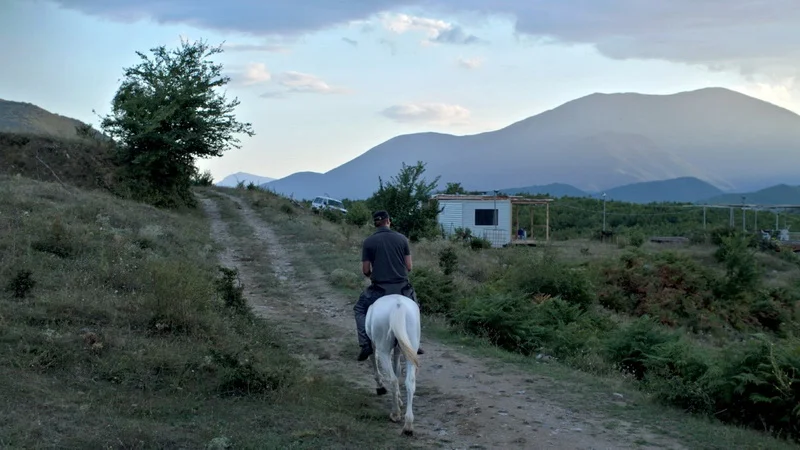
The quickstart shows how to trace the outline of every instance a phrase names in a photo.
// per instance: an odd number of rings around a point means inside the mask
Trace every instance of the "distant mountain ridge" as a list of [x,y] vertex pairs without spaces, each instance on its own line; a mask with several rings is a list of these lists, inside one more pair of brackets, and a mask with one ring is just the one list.
[[275,178],[252,174],[245,172],[236,172],[238,173],[231,174],[227,176],[220,181],[215,183],[217,186],[234,187],[240,182],[242,182],[246,185],[252,183],[256,185],[261,185],[275,180]]
[[529,186],[534,179],[538,186],[565,184],[585,192],[597,192],[636,183],[683,178],[694,178],[725,191],[739,190],[748,191],[779,183],[789,183],[797,177],[794,167],[800,166],[800,116],[777,106],[724,88],[707,88],[694,91],[665,95],[651,95],[631,93],[588,95],[495,131],[463,136],[427,132],[398,136],[374,147],[356,158],[325,173],[301,172],[266,184],[271,190],[298,198],[311,198],[323,191],[340,198],[362,199],[369,196],[377,189],[379,176],[385,180],[397,174],[403,163],[414,164],[418,159],[427,163],[426,178],[441,176],[441,183],[458,182],[467,190],[491,190],[507,186]]
[[[0,132],[27,134],[68,139],[77,137],[76,127],[87,125],[79,120],[50,112],[38,106],[28,103],[0,99]],[[96,129],[95,134],[102,136]]]
[[743,202],[749,204],[774,205],[800,205],[800,186],[792,186],[785,184],[779,184],[753,192],[737,193],[726,193],[699,201],[696,203],[721,204],[739,204]]

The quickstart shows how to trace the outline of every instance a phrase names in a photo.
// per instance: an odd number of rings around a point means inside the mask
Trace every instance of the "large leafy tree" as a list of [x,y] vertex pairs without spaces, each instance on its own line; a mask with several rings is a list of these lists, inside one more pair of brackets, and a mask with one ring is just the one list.
[[416,241],[422,238],[437,235],[437,217],[439,210],[438,202],[430,197],[438,185],[439,177],[435,178],[433,182],[427,182],[423,177],[425,170],[425,164],[420,161],[413,165],[403,164],[402,170],[386,184],[379,177],[379,188],[368,201],[368,204],[373,211],[381,209],[387,210],[392,218],[393,228],[404,234],[412,241]]
[[222,65],[214,63],[207,58],[223,51],[221,45],[214,48],[203,41],[189,42],[182,39],[179,48],[169,50],[163,46],[151,49],[152,56],[137,52],[141,62],[124,70],[124,78],[113,99],[111,113],[102,119],[101,126],[118,144],[117,155],[130,195],[156,205],[169,207],[185,205],[194,206],[195,200],[191,192],[192,180],[198,172],[195,163],[197,158],[219,157],[231,147],[240,148],[240,142],[236,134],[254,135],[251,124],[238,122],[233,112],[240,102],[236,98],[229,100],[218,90],[229,82],[230,78],[222,75]]

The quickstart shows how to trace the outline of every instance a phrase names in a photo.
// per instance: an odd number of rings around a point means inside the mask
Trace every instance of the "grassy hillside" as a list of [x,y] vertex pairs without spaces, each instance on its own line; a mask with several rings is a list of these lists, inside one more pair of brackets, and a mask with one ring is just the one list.
[[[471,249],[467,242],[440,239],[424,240],[411,246],[416,261],[412,277],[426,321],[426,332],[462,345],[470,343],[495,348],[495,355],[540,373],[563,377],[571,370],[584,373],[605,387],[620,383],[643,394],[655,409],[615,410],[621,419],[661,424],[665,433],[676,432],[689,448],[793,448],[792,444],[760,433],[766,431],[780,437],[800,438],[800,377],[800,302],[800,259],[792,253],[778,252],[746,236],[718,234],[711,243],[670,247],[633,240],[607,244],[578,238],[539,248]],[[276,195],[251,189],[238,191],[288,238],[308,242],[309,261],[327,273],[329,280],[356,298],[360,284],[357,248],[370,229],[343,224],[335,215],[309,216]],[[541,368],[541,361],[550,361],[552,369]],[[693,419],[686,412],[708,419]],[[599,407],[592,400],[585,407]]]
[[97,140],[73,138],[66,139],[28,134],[10,133],[0,133],[0,174],[14,176],[18,175],[41,181],[57,182],[82,188],[106,188],[112,185],[115,166],[109,146]]
[[35,105],[28,103],[4,100],[0,99],[0,132],[4,132],[41,135],[53,138],[63,138],[70,139],[76,137],[76,127],[84,125],[84,123],[75,119],[52,113]]
[[[291,355],[269,323],[238,307],[243,301],[234,283],[223,281],[206,219],[197,212],[179,214],[113,198],[105,193],[66,189],[62,185],[0,175],[0,372],[0,448],[343,448],[355,441],[368,442],[378,435],[390,447],[397,436],[387,436],[380,424],[386,412],[374,408],[364,393],[351,392],[335,380],[322,380]],[[285,296],[275,282],[262,292],[267,296]]]

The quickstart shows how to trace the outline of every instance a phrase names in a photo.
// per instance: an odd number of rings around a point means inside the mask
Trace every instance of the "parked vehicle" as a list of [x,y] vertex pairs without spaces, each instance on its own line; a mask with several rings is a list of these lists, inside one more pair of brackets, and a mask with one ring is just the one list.
[[347,210],[341,201],[333,198],[322,196],[318,196],[312,201],[311,206],[312,211],[317,213],[325,209],[329,209],[337,211],[347,215]]

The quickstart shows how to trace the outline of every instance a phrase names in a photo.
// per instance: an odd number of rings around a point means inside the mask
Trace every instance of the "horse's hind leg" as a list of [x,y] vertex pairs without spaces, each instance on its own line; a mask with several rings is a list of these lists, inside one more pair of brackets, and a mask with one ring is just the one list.
[[405,417],[404,427],[402,433],[409,436],[413,435],[413,423],[414,417],[412,409],[413,397],[415,393],[416,381],[416,369],[411,362],[406,362],[406,377],[405,384],[407,397]]
[[[399,380],[402,375],[402,367],[400,363],[401,350],[400,350],[399,346],[395,346],[393,351],[392,360],[392,366],[395,377]],[[403,405],[402,399],[400,397],[398,391],[398,405],[400,409]]]
[[380,396],[387,394],[387,390],[383,385],[379,372],[378,367],[378,361],[374,352],[370,357],[372,364],[374,373],[374,377],[376,384],[376,394]]

